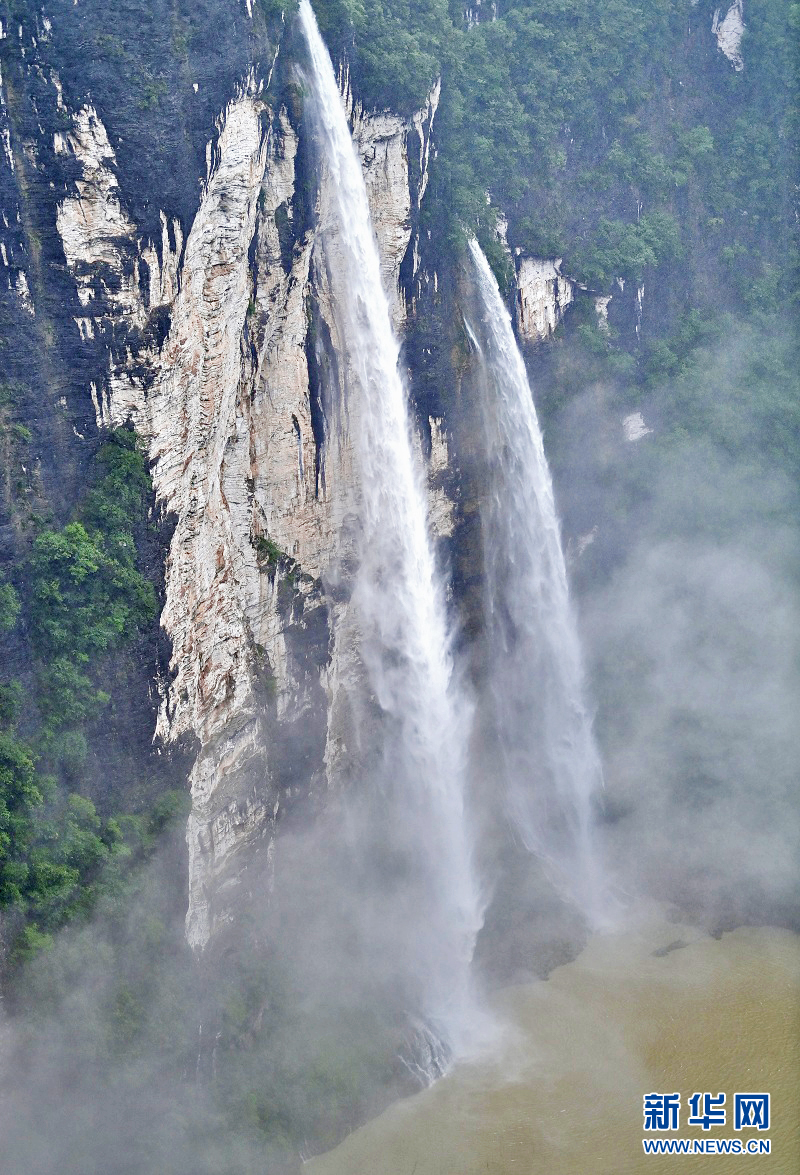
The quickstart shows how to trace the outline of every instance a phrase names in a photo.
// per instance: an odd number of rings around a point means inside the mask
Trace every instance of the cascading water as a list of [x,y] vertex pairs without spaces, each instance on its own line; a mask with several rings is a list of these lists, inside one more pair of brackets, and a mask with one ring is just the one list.
[[497,283],[478,242],[470,242],[481,306],[481,320],[468,330],[481,359],[482,397],[490,480],[482,512],[490,635],[493,653],[492,684],[510,816],[527,848],[544,862],[558,889],[577,904],[591,925],[603,920],[605,901],[591,827],[592,799],[602,786],[602,769],[585,701],[583,668],[577,626],[571,603],[551,478],[527,373]]
[[460,1050],[472,1008],[469,970],[484,907],[473,870],[464,796],[469,709],[454,687],[443,598],[427,527],[425,495],[414,459],[404,387],[398,370],[399,346],[393,333],[363,177],[331,63],[308,0],[301,0],[299,15],[311,58],[308,86],[332,198],[327,267],[356,450],[361,500],[359,563],[349,607],[355,619],[370,689],[381,710],[382,764],[369,784],[377,798],[370,807],[383,829],[377,852],[386,862],[383,879],[389,896],[381,912],[392,923],[393,949],[402,966],[416,968],[423,1015],[454,1053]]

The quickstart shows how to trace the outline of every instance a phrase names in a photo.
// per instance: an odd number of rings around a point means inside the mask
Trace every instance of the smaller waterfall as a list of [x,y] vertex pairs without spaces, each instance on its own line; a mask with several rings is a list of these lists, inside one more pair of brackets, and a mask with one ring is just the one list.
[[551,478],[527,374],[499,288],[479,244],[473,239],[470,243],[480,301],[480,320],[468,329],[481,359],[482,397],[490,480],[482,512],[492,664],[491,677],[510,816],[526,847],[544,862],[555,884],[595,924],[602,920],[604,899],[592,833],[592,799],[602,785],[602,769],[585,701],[584,678],[576,621],[571,604]]

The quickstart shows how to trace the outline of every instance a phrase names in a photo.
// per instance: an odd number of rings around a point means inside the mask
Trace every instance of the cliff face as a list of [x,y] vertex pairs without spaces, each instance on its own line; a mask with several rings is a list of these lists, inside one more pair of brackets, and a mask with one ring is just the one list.
[[[213,3],[214,22],[200,5],[167,21],[160,2],[110,10],[98,0],[53,0],[53,17],[20,0],[20,19],[0,26],[0,308],[14,344],[0,358],[33,372],[20,421],[33,436],[12,474],[31,510],[45,500],[56,523],[69,519],[99,440],[115,426],[131,421],[147,444],[159,509],[171,524],[160,620],[171,651],[141,664],[137,688],[153,695],[145,726],[129,742],[190,750],[191,778],[189,937],[201,945],[236,905],[234,882],[259,845],[267,854],[275,826],[295,802],[317,802],[340,767],[349,728],[347,679],[359,672],[347,643],[347,596],[354,555],[351,533],[358,503],[351,448],[360,424],[346,404],[328,276],[336,244],[320,248],[329,225],[330,185],[319,166],[295,68],[303,53],[290,17],[266,4]],[[485,477],[459,299],[456,251],[448,247],[442,208],[455,170],[445,145],[460,141],[452,110],[468,93],[449,92],[440,112],[438,83],[421,109],[407,117],[358,105],[346,65],[339,81],[360,151],[389,294],[411,388],[420,460],[428,463],[430,520],[446,557],[471,671],[479,678],[484,591],[476,501]],[[634,358],[651,381],[679,368],[681,342],[652,346],[655,320],[683,315],[683,284],[657,259],[667,255],[667,221],[631,190],[604,228],[609,239],[580,265],[552,234],[509,228],[516,279],[516,322],[545,412],[558,412],[564,387],[577,394],[596,364]],[[704,4],[674,91],[688,89],[691,61],[709,59],[726,84],[747,84],[756,68],[757,13],[748,15],[747,69],[740,54],[745,8],[740,0],[714,13]],[[608,465],[623,469],[632,442],[660,431],[659,415],[621,387],[618,406],[608,408]],[[599,572],[604,532],[590,494],[562,492],[565,532]],[[670,186],[702,204],[699,176],[715,135],[701,125],[687,129]],[[607,143],[605,126],[591,142],[624,171],[643,144]],[[4,517],[0,537],[7,566],[22,566],[26,557]],[[572,433],[570,421],[547,435],[552,451]],[[446,166],[431,170],[433,128]],[[687,318],[681,339],[702,328]],[[552,347],[538,346],[564,323]]]
[[[293,767],[279,748],[300,728],[315,789],[325,786],[327,679],[341,670],[329,663],[331,600],[326,585],[341,580],[348,514],[355,492],[350,450],[354,422],[343,407],[333,344],[335,329],[324,266],[316,243],[326,224],[327,176],[309,194],[307,152],[285,106],[271,112],[252,74],[219,116],[217,134],[207,146],[207,170],[195,219],[186,227],[162,213],[160,241],[142,234],[121,204],[115,153],[97,110],[87,105],[71,115],[70,129],[56,135],[55,150],[78,164],[74,188],[57,206],[57,228],[83,313],[75,319],[83,346],[105,340],[106,372],[88,387],[99,430],[131,421],[148,443],[158,503],[176,522],[167,558],[166,599],[161,621],[172,642],[171,680],[164,684],[155,736],[166,744],[191,737],[198,748],[191,772],[192,808],[188,831],[190,873],[187,933],[194,946],[203,944],[231,904],[230,885],[253,843],[269,837],[292,793]],[[424,190],[438,87],[423,110],[409,121],[389,113],[367,114],[351,102],[345,74],[343,84],[361,157],[396,325],[402,329],[406,311],[399,283],[401,264],[417,250],[416,219]],[[437,432],[433,472],[446,460],[446,445]],[[448,514],[438,487],[436,516]]]
[[517,268],[517,325],[520,338],[526,342],[537,343],[551,335],[574,298],[574,282],[560,273],[561,259],[551,260],[519,257]]
[[[407,949],[380,891],[396,889],[406,918],[434,927],[404,844],[371,769],[376,746],[393,748],[394,720],[369,693],[352,594],[363,514],[355,456],[364,421],[346,393],[340,307],[332,304],[337,255],[332,193],[304,102],[304,44],[292,5],[273,0],[0,0],[0,776],[0,842],[16,780],[43,793],[10,858],[0,843],[0,973],[5,1008],[34,1006],[0,1095],[11,1145],[25,1135],[20,1171],[42,1168],[41,1141],[85,1171],[118,1162],[196,1175],[237,1166],[292,1170],[408,1087],[425,1031],[407,1054]],[[474,956],[480,986],[546,973],[575,949],[584,931],[554,888],[553,869],[511,839],[493,666],[514,647],[497,648],[483,526],[511,503],[487,429],[485,358],[468,339],[480,309],[461,229],[475,230],[507,293],[544,435],[602,745],[606,788],[590,819],[621,893],[667,899],[718,929],[742,919],[798,926],[797,829],[786,806],[797,758],[796,589],[797,353],[787,331],[790,137],[789,39],[779,0],[644,6],[537,6],[519,0],[458,6],[313,1],[359,148],[392,309],[451,625],[456,680],[475,705],[468,739],[468,810],[475,815],[476,869],[492,896]],[[49,648],[40,633],[65,619],[56,594],[75,569],[86,585],[68,596],[79,631]],[[376,830],[340,820],[343,808],[377,817]],[[41,952],[41,965],[14,967],[22,950]],[[389,779],[399,806],[415,811],[405,788]],[[520,543],[508,527],[509,567]]]

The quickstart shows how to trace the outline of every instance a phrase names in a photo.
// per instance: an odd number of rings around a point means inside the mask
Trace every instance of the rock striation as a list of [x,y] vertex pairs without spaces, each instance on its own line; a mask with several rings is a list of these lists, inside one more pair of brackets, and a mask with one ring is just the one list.
[[[272,111],[252,74],[221,113],[208,155],[198,210],[190,226],[161,214],[161,239],[146,238],[123,206],[114,151],[98,111],[88,104],[72,116],[70,129],[58,135],[53,149],[78,165],[74,187],[58,204],[57,227],[83,314],[75,319],[81,346],[105,345],[107,370],[89,387],[100,429],[132,421],[148,444],[158,502],[176,520],[166,567],[166,600],[161,621],[172,642],[171,680],[165,683],[155,736],[167,743],[190,740],[197,748],[190,777],[188,937],[197,949],[228,919],[253,847],[267,842],[297,789],[293,767],[282,752],[288,730],[305,732],[308,756],[302,780],[326,787],[325,765],[335,753],[328,731],[327,701],[340,666],[331,654],[331,618],[346,608],[347,533],[357,492],[350,449],[355,422],[347,411],[336,361],[335,324],[318,236],[325,231],[326,176],[318,176],[313,207],[309,207],[308,148],[285,105]],[[425,189],[438,85],[423,110],[408,121],[388,112],[367,113],[351,100],[345,72],[342,84],[364,170],[385,280],[399,328],[407,313],[399,282],[402,262],[416,250],[416,218]],[[442,463],[448,461],[445,436],[438,421],[432,428],[431,492],[438,530],[448,533],[450,511],[442,490]]]
[[524,342],[533,343],[541,342],[552,334],[563,317],[567,307],[574,301],[574,283],[560,273],[561,258],[551,260],[517,256],[517,327],[519,336]]

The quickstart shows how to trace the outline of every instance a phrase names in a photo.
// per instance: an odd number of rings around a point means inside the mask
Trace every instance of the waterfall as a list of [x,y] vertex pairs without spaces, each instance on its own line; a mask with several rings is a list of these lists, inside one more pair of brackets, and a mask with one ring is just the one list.
[[359,564],[350,601],[370,694],[380,712],[381,755],[368,784],[373,797],[368,809],[381,829],[370,850],[386,863],[375,886],[383,890],[381,917],[391,925],[392,957],[400,968],[414,969],[424,1016],[453,1052],[459,1052],[471,1006],[469,970],[484,907],[473,869],[465,802],[466,758],[470,711],[454,682],[442,588],[427,527],[426,496],[412,448],[406,393],[398,368],[399,346],[393,331],[361,169],[330,60],[308,0],[301,0],[299,13],[310,56],[310,73],[306,81],[332,200],[323,239],[360,489]]
[[480,301],[478,329],[466,324],[480,358],[481,391],[489,470],[487,491],[482,510],[490,643],[492,650],[491,684],[496,710],[496,721],[511,820],[527,848],[543,861],[559,891],[576,903],[592,925],[602,921],[604,898],[592,832],[592,799],[602,786],[602,769],[587,710],[579,635],[570,597],[551,478],[527,373],[497,283],[478,242],[470,241]]

